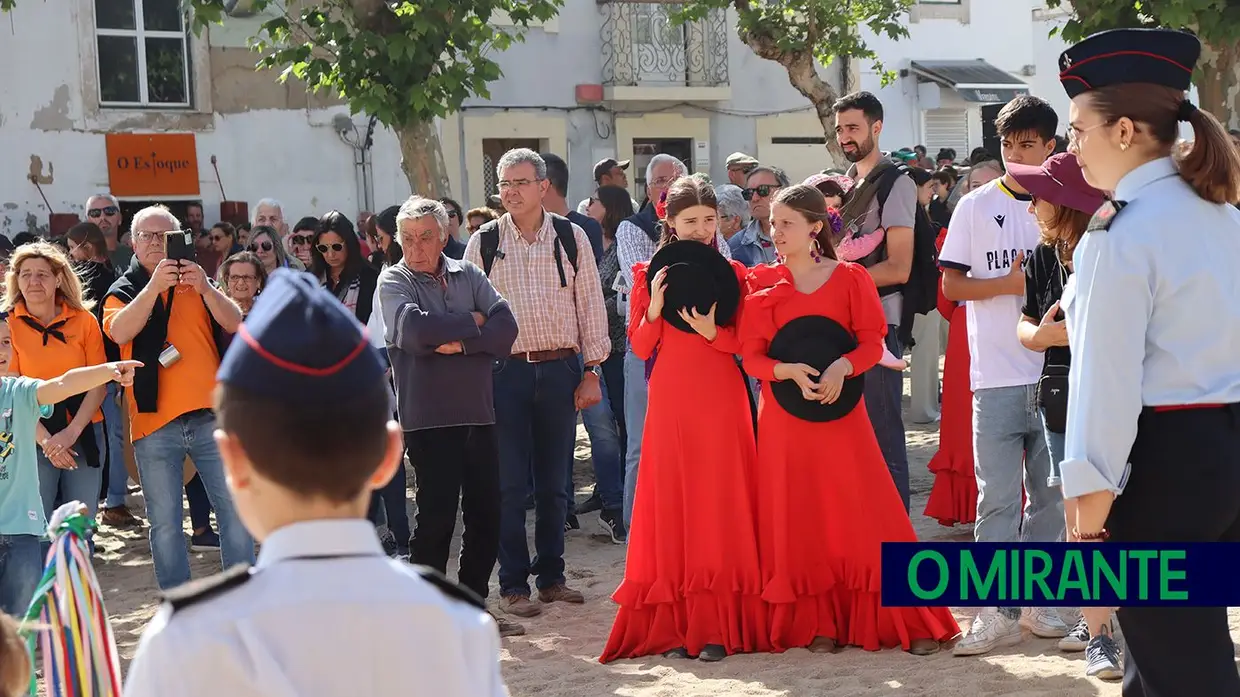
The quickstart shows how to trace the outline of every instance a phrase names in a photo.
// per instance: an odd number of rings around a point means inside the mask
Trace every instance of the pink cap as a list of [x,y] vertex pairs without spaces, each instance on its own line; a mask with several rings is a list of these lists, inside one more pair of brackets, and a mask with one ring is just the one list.
[[1076,156],[1071,153],[1065,152],[1054,155],[1038,166],[1018,164],[1007,164],[1007,172],[1027,191],[1034,197],[1057,205],[1092,214],[1105,202],[1105,194],[1086,182]]

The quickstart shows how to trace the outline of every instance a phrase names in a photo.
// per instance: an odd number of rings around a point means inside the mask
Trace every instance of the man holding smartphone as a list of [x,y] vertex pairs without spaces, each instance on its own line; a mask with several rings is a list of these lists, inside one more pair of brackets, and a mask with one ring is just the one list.
[[182,530],[182,497],[185,459],[188,455],[198,471],[218,519],[224,568],[254,562],[254,542],[239,520],[226,485],[220,457],[213,436],[217,424],[211,409],[216,376],[226,337],[235,332],[241,321],[241,310],[216,287],[200,266],[193,261],[194,248],[176,217],[164,206],[151,206],[136,213],[130,227],[135,256],[108,292],[104,302],[103,330],[120,348],[122,358],[144,362],[128,392],[131,437],[151,526],[150,539],[158,586],[165,591],[191,580],[188,554]]

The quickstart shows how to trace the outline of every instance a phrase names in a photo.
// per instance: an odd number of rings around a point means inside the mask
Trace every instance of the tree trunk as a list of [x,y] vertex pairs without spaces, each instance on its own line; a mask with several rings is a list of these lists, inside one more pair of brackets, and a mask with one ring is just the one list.
[[445,162],[437,129],[433,121],[402,125],[394,129],[397,136],[402,156],[401,165],[413,193],[429,198],[437,198],[450,195],[450,186]]
[[828,156],[832,167],[845,167],[846,161],[843,152],[836,141],[833,106],[838,96],[829,84],[822,80],[817,71],[816,59],[810,52],[791,52],[780,49],[772,37],[757,34],[741,35],[742,40],[761,58],[774,61],[784,66],[792,86],[810,101],[823,128]]
[[1220,49],[1211,46],[1207,46],[1200,64],[1201,79],[1197,82],[1199,106],[1212,114],[1227,128],[1233,128],[1237,126],[1240,115],[1240,80],[1238,60],[1240,51],[1236,45],[1227,45]]

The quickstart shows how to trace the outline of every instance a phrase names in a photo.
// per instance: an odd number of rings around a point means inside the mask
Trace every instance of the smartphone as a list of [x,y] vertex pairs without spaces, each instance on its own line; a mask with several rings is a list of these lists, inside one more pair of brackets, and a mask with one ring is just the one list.
[[193,261],[195,257],[195,252],[192,243],[189,242],[188,237],[183,231],[169,231],[165,233],[165,255],[167,259],[178,261]]

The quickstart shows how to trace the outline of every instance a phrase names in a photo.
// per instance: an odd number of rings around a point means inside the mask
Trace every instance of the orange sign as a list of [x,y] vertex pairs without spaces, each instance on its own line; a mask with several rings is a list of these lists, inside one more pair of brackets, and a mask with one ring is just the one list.
[[116,196],[196,196],[200,194],[199,175],[195,135],[191,133],[158,134],[110,133],[106,137],[110,193]]

